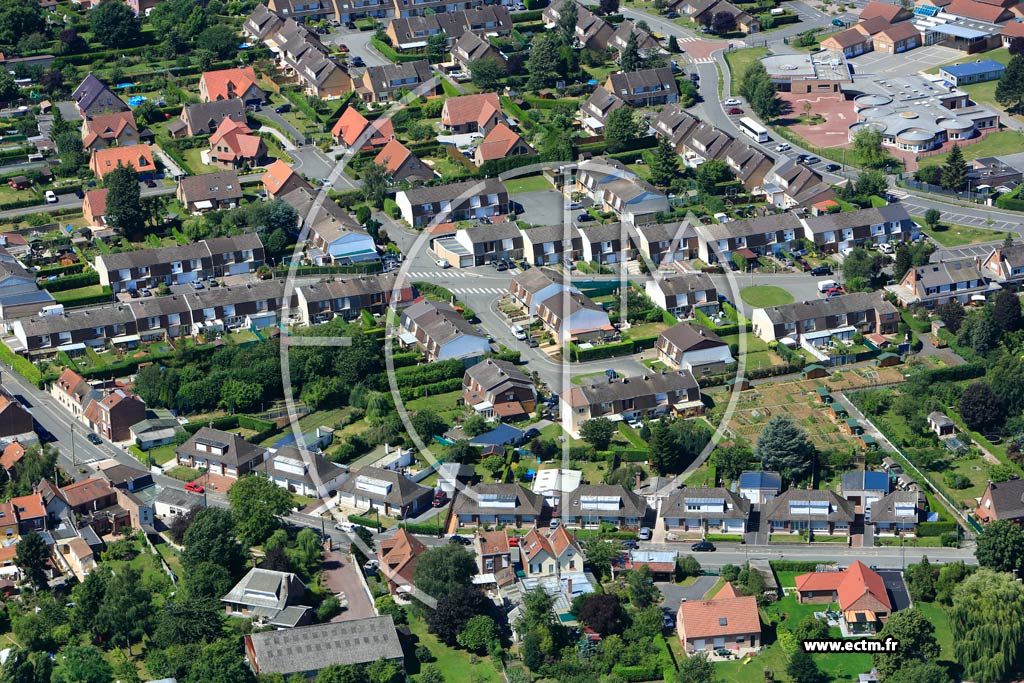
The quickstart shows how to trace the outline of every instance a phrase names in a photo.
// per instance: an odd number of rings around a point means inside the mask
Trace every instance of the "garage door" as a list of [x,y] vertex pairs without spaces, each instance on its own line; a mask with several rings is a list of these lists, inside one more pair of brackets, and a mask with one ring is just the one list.
[[725,637],[716,637],[714,640],[714,646],[716,649],[725,647]]
[[695,639],[694,642],[694,651],[701,651],[705,649],[705,639]]

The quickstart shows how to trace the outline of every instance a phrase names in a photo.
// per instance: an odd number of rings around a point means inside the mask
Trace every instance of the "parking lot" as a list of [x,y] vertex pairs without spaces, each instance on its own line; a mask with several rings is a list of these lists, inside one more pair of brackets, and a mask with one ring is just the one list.
[[872,52],[848,60],[853,67],[855,77],[859,77],[879,75],[884,76],[895,76],[924,71],[962,58],[966,61],[968,57],[961,52],[951,48],[933,45],[919,48],[906,52],[893,55],[880,52]]

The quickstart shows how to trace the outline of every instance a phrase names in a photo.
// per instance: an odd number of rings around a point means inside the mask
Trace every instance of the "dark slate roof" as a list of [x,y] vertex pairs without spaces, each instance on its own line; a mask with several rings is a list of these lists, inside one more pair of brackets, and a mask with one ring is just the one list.
[[1000,519],[1015,519],[1024,517],[1024,479],[1016,479],[1003,482],[993,482],[989,483],[988,491],[991,498],[996,517]]
[[[353,493],[376,500],[382,500],[391,505],[403,507],[413,503],[422,497],[431,493],[431,489],[420,485],[400,473],[384,469],[372,467],[365,467],[353,473],[339,487],[339,492]],[[381,495],[357,486],[362,478],[386,482],[392,486],[386,495]]]
[[[176,449],[177,454],[187,457],[191,456],[195,458],[210,460],[236,466],[261,458],[266,451],[263,447],[249,443],[238,435],[209,427],[202,427],[190,439]],[[223,446],[225,451],[223,455],[199,451],[196,447],[197,442],[211,444],[218,447]]]
[[[569,494],[569,499],[563,514],[571,516],[611,516],[643,518],[647,510],[646,501],[639,495],[629,490],[625,486],[600,484],[591,485],[587,484],[580,486]],[[582,499],[589,496],[596,496],[610,498],[619,497],[619,508],[615,511],[604,508],[596,509],[589,509],[582,506]]]
[[[513,483],[514,484],[480,484],[467,488],[456,497],[452,508],[453,514],[477,514],[490,513],[532,515],[538,515],[542,512],[545,501],[544,497]],[[515,507],[496,507],[489,504],[493,499],[506,497],[513,498],[515,502]]]
[[750,472],[743,472],[739,479],[739,489],[771,489],[777,491],[781,490],[782,481],[780,473],[765,471],[754,471]]
[[[761,517],[768,520],[806,519],[809,517],[820,520],[853,522],[855,513],[853,504],[830,490],[789,489],[775,497],[767,506]],[[802,513],[794,517],[790,513],[790,501],[829,501],[828,514],[810,514]]]
[[342,665],[365,664],[381,659],[398,660],[403,659],[403,651],[391,616],[387,615],[257,633],[248,636],[260,674],[280,673],[287,675],[319,670],[334,664]]
[[683,352],[710,341],[713,346],[728,346],[719,336],[709,329],[700,325],[684,322],[680,322],[662,332],[661,336]]
[[876,491],[881,491],[888,492],[889,488],[889,481],[887,473],[881,472],[858,470],[843,473],[841,477],[841,485],[843,492],[859,490]]
[[[712,488],[694,487],[686,487],[676,491],[663,503],[660,514],[664,518],[685,517],[689,514],[687,510],[687,501],[715,499],[722,499],[726,509],[720,515],[727,519],[747,519],[750,509],[750,502],[738,494],[721,487]],[[712,514],[704,512],[705,516]]]

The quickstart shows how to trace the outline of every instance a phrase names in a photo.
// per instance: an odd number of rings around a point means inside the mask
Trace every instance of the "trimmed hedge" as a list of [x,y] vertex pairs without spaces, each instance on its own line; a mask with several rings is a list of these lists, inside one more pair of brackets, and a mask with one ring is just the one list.
[[642,681],[651,681],[660,678],[658,662],[655,658],[644,665],[627,666],[618,664],[613,666],[612,673],[615,676],[628,683],[638,683]]
[[38,278],[43,277],[47,277],[51,275],[70,275],[80,273],[84,270],[85,263],[80,262],[66,265],[52,265],[38,268],[34,274]]
[[52,293],[62,291],[84,287],[97,285],[101,282],[97,271],[90,271],[72,275],[63,276],[55,280],[50,280],[40,283],[41,288]]
[[379,526],[376,520],[353,514],[348,515],[348,519],[351,523],[356,524],[373,529],[378,529]]
[[945,382],[961,381],[983,377],[986,373],[986,368],[984,363],[977,362],[956,366],[952,366],[928,370],[921,373],[925,378],[929,384]]
[[[68,308],[77,307],[81,307],[112,302],[113,298],[113,293],[111,287],[104,286],[101,293],[97,294],[84,294],[66,297],[55,297],[56,301]],[[66,292],[71,290],[62,290]]]
[[957,523],[950,521],[940,522],[926,522],[919,524],[916,531],[916,535],[920,537],[937,537],[945,533],[955,532],[957,527]]
[[543,10],[530,10],[513,13],[511,15],[513,25],[517,24],[537,21],[542,19]]
[[774,560],[769,562],[770,566],[776,571],[815,572],[819,563],[812,561]]
[[462,387],[462,377],[457,377],[425,385],[420,385],[413,387],[404,387],[399,390],[400,396],[403,400],[407,400],[440,394],[455,391]]
[[43,379],[41,371],[28,359],[13,352],[5,345],[0,342],[0,360],[4,361],[23,377],[37,386],[37,388],[42,388],[43,384]]
[[438,362],[396,370],[395,375],[396,384],[401,388],[415,388],[420,386],[457,378],[461,380],[464,375],[465,368],[461,360],[456,359]]
[[571,361],[576,362],[585,362],[595,360],[600,360],[634,353],[653,348],[657,342],[658,336],[651,336],[611,343],[584,349],[572,342],[567,344]]
[[400,523],[398,526],[402,529],[404,529],[410,533],[423,535],[440,536],[444,531],[444,527],[436,524],[418,523]]
[[392,47],[375,37],[370,38],[371,45],[386,58],[391,61],[397,63],[418,61],[427,58],[423,55],[418,55],[402,54],[398,52]]

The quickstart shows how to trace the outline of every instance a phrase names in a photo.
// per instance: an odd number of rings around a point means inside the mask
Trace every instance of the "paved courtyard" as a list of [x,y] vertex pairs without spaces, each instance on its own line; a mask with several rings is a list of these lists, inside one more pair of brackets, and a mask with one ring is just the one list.
[[703,599],[704,595],[714,586],[719,577],[714,576],[702,576],[696,578],[695,582],[688,586],[681,586],[674,583],[660,582],[656,583],[663,596],[661,606],[675,612],[683,600],[690,601]]
[[344,593],[348,601],[348,607],[334,617],[331,621],[344,621],[375,616],[374,608],[367,594],[362,585],[362,581],[359,575],[360,570],[352,561],[352,556],[346,552],[337,549],[324,553],[323,576],[323,582],[332,594]]
[[826,121],[818,125],[809,125],[794,123],[789,127],[793,132],[807,140],[813,145],[819,147],[836,147],[848,144],[848,127],[856,121],[853,102],[840,94],[819,95],[784,92],[779,95],[790,107],[790,112],[784,116],[787,120],[796,121],[805,111],[805,107],[808,102],[812,105],[812,113],[821,115]]
[[847,60],[853,67],[854,74],[861,77],[877,75],[884,76],[894,76],[926,71],[938,66],[960,59],[969,62],[969,57],[957,49],[933,45],[894,55],[878,52],[872,52]]

